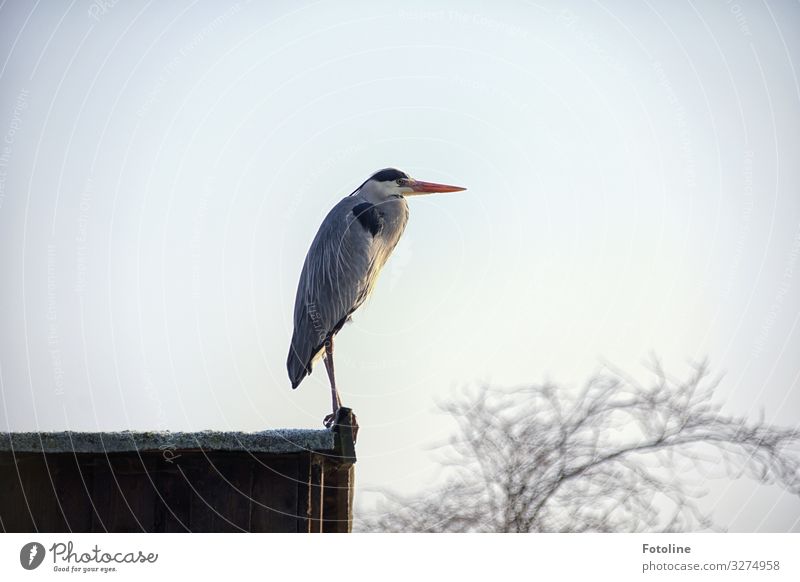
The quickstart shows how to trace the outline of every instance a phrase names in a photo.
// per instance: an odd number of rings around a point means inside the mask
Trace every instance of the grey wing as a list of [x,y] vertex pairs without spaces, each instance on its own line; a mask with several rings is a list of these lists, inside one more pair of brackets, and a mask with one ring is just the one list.
[[325,218],[306,256],[296,294],[294,314],[294,331],[288,356],[287,365],[292,387],[296,388],[306,375],[310,374],[313,360],[321,351],[327,338],[338,332],[354,310],[365,300],[370,288],[374,262],[373,236],[355,220],[352,211],[359,201],[354,197],[347,197],[335,206]]

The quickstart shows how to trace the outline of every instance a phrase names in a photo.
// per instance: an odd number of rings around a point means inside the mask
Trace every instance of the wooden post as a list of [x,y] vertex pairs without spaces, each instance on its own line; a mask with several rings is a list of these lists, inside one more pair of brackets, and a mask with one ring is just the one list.
[[330,455],[326,455],[325,472],[324,476],[325,484],[323,507],[322,531],[328,533],[349,533],[352,529],[352,511],[354,480],[355,476],[354,465],[356,461],[355,444],[358,428],[356,418],[351,409],[347,408],[340,408],[335,419],[334,432],[334,452]]

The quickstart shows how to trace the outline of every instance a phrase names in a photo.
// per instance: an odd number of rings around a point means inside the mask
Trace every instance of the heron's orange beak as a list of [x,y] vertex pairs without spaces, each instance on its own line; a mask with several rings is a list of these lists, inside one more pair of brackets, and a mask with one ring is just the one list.
[[408,182],[407,186],[414,190],[406,195],[428,194],[433,193],[442,193],[462,191],[466,190],[466,188],[462,187],[415,180]]

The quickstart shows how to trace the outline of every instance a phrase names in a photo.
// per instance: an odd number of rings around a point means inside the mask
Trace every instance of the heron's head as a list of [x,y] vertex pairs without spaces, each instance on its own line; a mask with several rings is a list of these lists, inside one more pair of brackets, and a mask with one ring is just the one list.
[[425,194],[464,191],[466,188],[417,180],[402,171],[392,168],[387,168],[377,172],[364,182],[354,193],[359,192],[371,202],[376,203],[382,202],[394,197],[400,197]]

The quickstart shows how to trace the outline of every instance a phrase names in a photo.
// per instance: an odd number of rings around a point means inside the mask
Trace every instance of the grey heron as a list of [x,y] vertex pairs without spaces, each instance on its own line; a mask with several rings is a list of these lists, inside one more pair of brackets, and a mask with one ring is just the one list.
[[337,410],[342,406],[336,385],[333,360],[333,338],[372,291],[380,272],[399,240],[406,226],[409,214],[406,197],[414,195],[462,191],[466,188],[416,180],[398,169],[388,168],[376,172],[350,194],[333,207],[321,224],[306,256],[296,293],[294,312],[294,330],[288,355],[287,366],[292,388],[296,388],[312,370],[313,363],[323,355],[331,389],[332,413],[322,421],[328,428],[335,422]]

